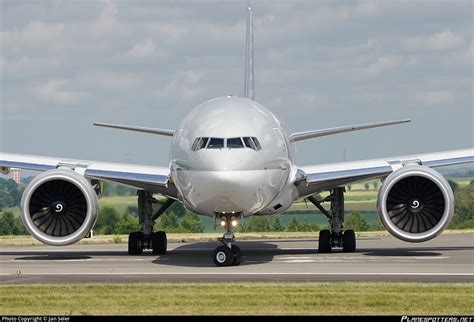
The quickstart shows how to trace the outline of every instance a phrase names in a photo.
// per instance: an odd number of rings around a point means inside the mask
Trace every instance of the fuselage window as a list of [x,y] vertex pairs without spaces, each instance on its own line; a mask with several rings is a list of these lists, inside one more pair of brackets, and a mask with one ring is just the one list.
[[241,138],[239,137],[235,138],[228,138],[227,141],[227,148],[231,149],[238,148],[244,148],[244,145]]
[[210,138],[209,142],[207,146],[207,149],[219,149],[224,148],[224,139],[220,138]]

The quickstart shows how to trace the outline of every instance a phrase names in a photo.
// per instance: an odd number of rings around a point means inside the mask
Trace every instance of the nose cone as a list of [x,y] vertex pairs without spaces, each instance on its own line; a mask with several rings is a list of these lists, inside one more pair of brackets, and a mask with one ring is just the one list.
[[176,174],[177,186],[187,206],[199,213],[207,215],[212,215],[218,213],[233,213],[231,212],[255,213],[267,205],[276,195],[281,188],[282,175],[281,171],[275,170],[257,170],[235,171],[191,171],[179,170]]

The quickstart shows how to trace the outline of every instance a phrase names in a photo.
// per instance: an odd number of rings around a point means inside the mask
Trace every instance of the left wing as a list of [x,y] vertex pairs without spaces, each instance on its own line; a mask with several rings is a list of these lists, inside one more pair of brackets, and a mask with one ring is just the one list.
[[16,154],[15,154],[0,153],[0,172],[7,174],[10,168],[16,168],[40,171],[45,171],[63,167],[70,168],[81,174],[86,178],[112,182],[162,194],[172,198],[176,198],[177,194],[175,186],[170,180],[170,168],[136,165],[78,160],[76,160]]
[[393,157],[389,158],[347,162],[330,164],[299,167],[295,183],[297,187],[300,197],[305,197],[324,190],[328,190],[361,181],[385,177],[405,165],[411,163],[422,165],[429,167],[435,167],[474,162],[474,149],[468,149],[442,152],[409,156]]

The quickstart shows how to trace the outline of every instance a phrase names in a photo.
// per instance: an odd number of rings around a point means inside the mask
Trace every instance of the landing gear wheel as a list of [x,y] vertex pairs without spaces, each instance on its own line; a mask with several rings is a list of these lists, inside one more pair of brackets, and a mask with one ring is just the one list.
[[241,247],[235,246],[237,245],[232,245],[231,250],[233,252],[234,258],[233,265],[236,266],[240,265],[240,264],[242,261],[242,252],[240,248]]
[[226,246],[219,246],[214,250],[213,255],[213,259],[216,266],[231,266],[234,262],[234,254],[231,249],[230,249]]
[[152,250],[153,254],[158,255],[165,254],[167,250],[167,237],[165,232],[163,231],[159,231],[152,234]]
[[354,230],[345,230],[343,236],[343,252],[355,252],[356,248],[356,243],[355,234]]
[[129,234],[128,245],[128,251],[129,255],[136,255],[140,254],[144,251],[143,250],[142,246],[143,236],[141,232],[133,232]]
[[331,234],[329,230],[321,230],[319,233],[318,253],[330,253],[331,251]]

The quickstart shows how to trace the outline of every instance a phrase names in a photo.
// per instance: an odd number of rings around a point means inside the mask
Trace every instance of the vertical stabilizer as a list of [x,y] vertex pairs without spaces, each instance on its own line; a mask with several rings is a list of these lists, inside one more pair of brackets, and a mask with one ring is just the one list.
[[244,97],[253,100],[255,99],[254,92],[254,68],[253,45],[253,31],[252,10],[250,0],[249,0],[247,10],[248,12],[246,30],[246,45],[245,68],[245,84]]

